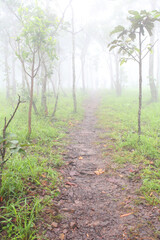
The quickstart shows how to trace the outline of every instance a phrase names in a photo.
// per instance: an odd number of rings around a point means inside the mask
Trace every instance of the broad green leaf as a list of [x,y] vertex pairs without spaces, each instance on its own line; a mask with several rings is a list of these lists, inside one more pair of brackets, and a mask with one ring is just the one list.
[[120,37],[124,38],[122,37],[128,33],[128,32],[129,31],[125,29],[125,30],[118,35],[118,38],[122,38]]
[[8,142],[14,145],[20,144],[19,143],[19,141],[17,140],[12,140]]
[[123,58],[120,63],[120,67],[121,66],[125,63],[126,63],[126,60],[127,59]]
[[0,144],[6,141],[8,139],[5,138],[4,140],[3,137],[0,136]]
[[21,148],[17,151],[20,153],[24,155],[26,155],[26,153],[24,149]]
[[127,11],[132,15],[134,15],[135,18],[140,18],[141,17],[138,11],[132,10]]
[[139,54],[140,50],[139,49],[135,47],[135,49]]
[[141,10],[140,14],[142,14],[147,15],[147,11],[145,10]]
[[149,34],[151,37],[152,35],[152,28],[149,26],[145,26],[145,28]]
[[114,45],[110,47],[109,51],[113,51],[112,50],[117,47],[117,45]]
[[157,14],[153,17],[155,18],[159,18],[160,17],[160,13],[158,14]]
[[133,42],[136,38],[136,34],[133,32],[132,31],[129,35],[129,36]]
[[119,25],[116,27],[115,28],[111,33],[111,35],[117,33],[124,31],[125,29],[123,26]]

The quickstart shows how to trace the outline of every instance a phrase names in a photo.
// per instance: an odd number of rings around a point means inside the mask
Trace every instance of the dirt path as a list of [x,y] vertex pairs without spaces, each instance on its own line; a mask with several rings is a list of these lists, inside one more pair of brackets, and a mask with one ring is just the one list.
[[[158,231],[158,223],[157,219],[158,209],[142,205],[135,206],[132,201],[138,196],[135,196],[135,191],[139,186],[139,182],[130,181],[127,176],[130,166],[127,166],[123,169],[115,169],[114,164],[112,167],[109,158],[106,159],[102,158],[101,146],[96,143],[99,141],[99,134],[104,131],[96,128],[96,111],[98,107],[98,100],[92,97],[85,105],[85,117],[82,123],[77,126],[69,135],[71,143],[68,147],[68,152],[64,159],[68,164],[61,169],[64,176],[64,185],[62,188],[62,193],[58,200],[59,211],[62,216],[62,221],[57,225],[53,223],[51,228],[46,233],[46,238],[54,240],[101,240],[99,239],[111,240],[144,239],[144,240],[159,239],[158,237],[154,237],[156,227]],[[103,169],[106,173],[101,173]],[[148,221],[151,221],[149,226]]]

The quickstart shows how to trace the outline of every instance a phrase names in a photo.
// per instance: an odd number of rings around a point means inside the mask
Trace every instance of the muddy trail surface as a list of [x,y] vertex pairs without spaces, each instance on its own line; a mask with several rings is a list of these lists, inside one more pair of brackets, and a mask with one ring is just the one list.
[[[135,205],[138,195],[137,191],[142,183],[139,179],[131,180],[128,175],[131,166],[126,164],[123,168],[117,168],[110,157],[102,157],[102,148],[104,144],[99,137],[105,130],[96,127],[97,121],[96,113],[99,103],[99,98],[91,97],[85,104],[85,115],[84,120],[73,129],[69,134],[70,143],[68,147],[67,152],[64,158],[66,165],[61,168],[61,172],[64,178],[64,183],[61,189],[61,193],[55,203],[57,216],[62,216],[62,218],[53,222],[48,222],[49,227],[45,233],[46,239],[51,240],[98,240],[102,239],[109,240],[130,240],[139,239],[147,240],[160,239],[159,231],[160,227],[158,219],[160,215],[158,207],[151,207],[142,201]],[[107,139],[105,139],[105,143],[107,146]],[[110,151],[109,146],[107,151]]]

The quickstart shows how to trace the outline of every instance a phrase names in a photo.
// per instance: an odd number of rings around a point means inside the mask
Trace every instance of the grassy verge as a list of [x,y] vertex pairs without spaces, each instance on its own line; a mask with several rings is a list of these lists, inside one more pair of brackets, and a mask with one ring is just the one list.
[[[81,107],[81,104],[83,100],[82,96],[78,95],[78,103],[79,109],[77,114],[73,114],[73,106],[71,97],[68,93],[68,96],[60,98],[58,109],[54,121],[51,122],[49,117],[45,118],[42,114],[36,116],[33,112],[31,141],[28,143],[26,138],[27,132],[27,121],[28,103],[22,104],[10,126],[9,132],[16,134],[20,143],[26,143],[29,145],[25,148],[26,156],[18,154],[12,156],[6,164],[3,173],[3,180],[2,187],[0,191],[0,239],[22,239],[24,240],[37,239],[37,231],[35,223],[40,216],[40,214],[45,207],[51,204],[51,200],[60,193],[58,187],[61,181],[61,177],[57,170],[63,163],[63,159],[62,154],[65,148],[66,140],[65,141],[66,132],[83,118],[83,111]],[[0,126],[2,131],[4,117],[9,118],[10,114],[13,110],[13,106],[1,98],[0,110],[1,114],[0,119]],[[49,110],[49,114],[52,114],[53,104],[53,99],[50,99]],[[38,98],[37,100],[37,106],[39,105]]]
[[130,163],[137,166],[140,172],[140,176],[142,180],[142,185],[140,190],[144,195],[146,200],[151,204],[160,204],[160,103],[149,103],[149,94],[146,92],[144,95],[142,114],[142,133],[141,140],[142,141],[138,142],[137,128],[138,98],[138,93],[129,91],[131,92],[126,93],[121,97],[118,98],[112,94],[108,92],[103,93],[102,101],[101,106],[98,113],[99,119],[99,126],[105,128],[106,132],[101,136],[104,140],[106,138],[110,139],[110,148],[114,149],[112,156],[113,156],[113,160],[119,164],[123,164]]

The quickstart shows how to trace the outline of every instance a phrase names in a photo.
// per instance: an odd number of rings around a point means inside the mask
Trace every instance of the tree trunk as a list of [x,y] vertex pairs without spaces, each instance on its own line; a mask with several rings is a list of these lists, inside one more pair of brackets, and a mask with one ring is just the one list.
[[16,95],[16,83],[15,70],[15,66],[16,60],[14,55],[12,55],[12,91],[14,98]]
[[34,83],[34,75],[35,59],[35,55],[34,53],[33,58],[32,70],[31,81],[30,96],[29,108],[28,117],[28,137],[30,140],[31,133],[31,129],[32,115],[32,111],[33,99]]
[[[154,77],[154,51],[153,49],[153,53],[150,53],[149,60],[149,83],[151,95],[151,101],[153,102],[157,102],[158,100],[158,94],[156,85]],[[150,41],[151,45],[153,45],[154,41],[154,36],[151,36]]]
[[6,98],[9,99],[10,97],[10,82],[9,73],[8,58],[8,42],[6,39],[5,47],[4,51],[5,49],[5,70],[6,84]]
[[83,56],[81,56],[81,61],[82,75],[82,87],[84,93],[85,91],[85,76],[84,72],[85,60]]
[[139,36],[139,103],[138,118],[138,131],[139,139],[140,141],[141,129],[141,117],[142,101],[142,46],[141,35],[141,31],[140,29]]
[[160,62],[160,52],[159,47],[160,49],[160,44],[158,44],[157,49],[157,85],[156,83],[157,91],[158,93],[158,89],[160,84],[160,68],[159,70]]
[[58,72],[58,76],[59,80],[58,78],[59,82],[58,80],[58,86],[56,98],[53,112],[52,115],[52,119],[54,117],[57,110],[59,95],[61,80],[61,73],[60,64],[59,66]]
[[[30,86],[28,81],[26,73],[24,71],[24,77],[27,87],[29,95],[30,97],[30,93],[31,91]],[[38,111],[35,103],[33,99],[33,102],[32,103],[35,114],[38,115]]]
[[109,61],[110,75],[110,80],[111,78],[110,87],[112,91],[114,88],[114,79],[113,72],[112,59],[111,54],[109,54]]
[[74,108],[73,110],[75,114],[77,111],[77,107],[76,92],[76,81],[75,66],[75,33],[74,18],[74,14],[73,7],[71,7],[72,11],[72,66],[73,82],[72,89],[73,99]]
[[34,79],[32,75],[31,79],[31,83],[30,98],[29,106],[28,119],[28,138],[30,138],[31,132],[31,125],[32,117],[31,119],[32,115],[32,111],[33,97],[33,93],[34,83]]
[[25,74],[26,74],[23,67],[23,64],[21,65],[22,69],[21,67],[22,75],[22,90],[25,90]]
[[41,104],[43,111],[47,117],[48,114],[47,101],[46,93],[47,81],[47,69],[45,64],[43,61],[42,74],[42,85],[41,100]]
[[115,84],[116,94],[118,97],[121,96],[122,91],[120,78],[119,63],[119,58],[116,54],[115,56],[116,66],[116,79]]

